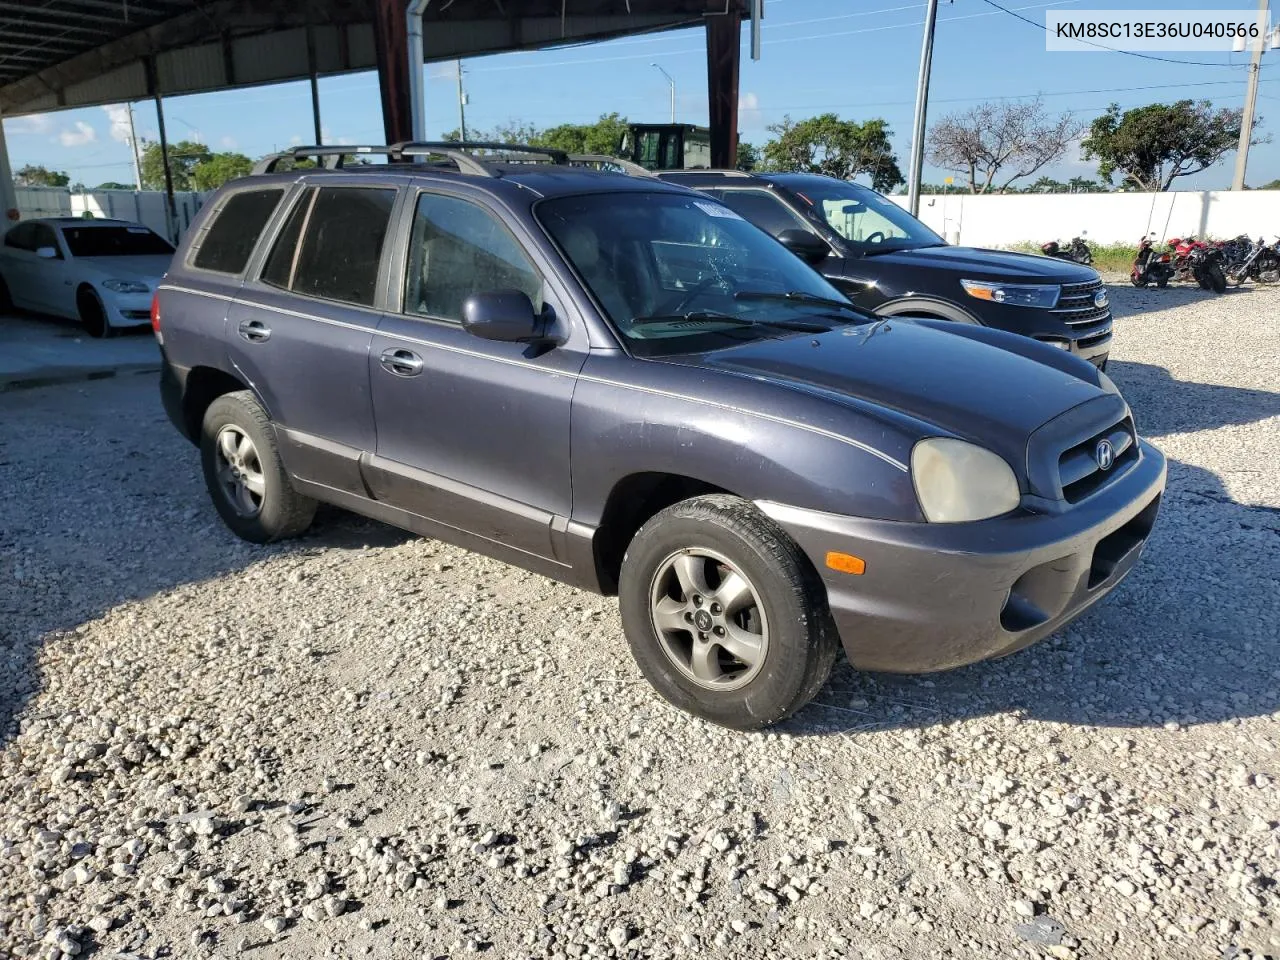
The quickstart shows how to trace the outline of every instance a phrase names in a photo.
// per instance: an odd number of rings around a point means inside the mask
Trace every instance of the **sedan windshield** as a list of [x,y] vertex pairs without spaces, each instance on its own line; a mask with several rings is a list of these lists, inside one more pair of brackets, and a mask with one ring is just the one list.
[[61,230],[72,257],[142,256],[171,255],[174,249],[167,241],[144,226],[87,226],[83,227],[65,227]]
[[541,202],[535,212],[633,352],[644,355],[693,352],[730,346],[745,339],[816,332],[869,319],[817,273],[772,238],[720,203],[705,197],[673,193],[626,192],[557,198]]
[[866,255],[875,253],[942,245],[943,239],[897,204],[873,190],[848,182],[826,177],[798,177],[794,179],[779,177],[779,181],[812,207],[860,254]]

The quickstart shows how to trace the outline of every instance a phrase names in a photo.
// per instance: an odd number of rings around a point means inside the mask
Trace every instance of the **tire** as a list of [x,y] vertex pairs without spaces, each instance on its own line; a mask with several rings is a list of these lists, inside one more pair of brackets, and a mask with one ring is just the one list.
[[1207,269],[1207,278],[1210,284],[1212,290],[1216,293],[1221,294],[1225,292],[1227,288],[1227,280],[1219,263],[1211,263]]
[[80,321],[87,334],[94,338],[105,338],[111,336],[112,329],[107,319],[105,311],[97,296],[91,290],[83,289],[77,293],[76,303]]
[[[250,391],[243,390],[221,395],[208,407],[203,420],[200,438],[201,459],[206,484],[215,506],[226,525],[240,538],[255,543],[266,543],[299,535],[311,525],[317,502],[294,491],[279,455],[274,433],[266,413]],[[245,439],[250,443],[247,449],[241,444]]]
[[[629,645],[641,672],[662,697],[683,710],[714,723],[740,730],[760,729],[789,716],[812,699],[826,682],[840,645],[822,582],[801,550],[782,529],[743,499],[727,495],[709,495],[682,501],[656,514],[637,531],[623,559],[619,585],[621,617]],[[734,659],[727,641],[753,638],[739,649],[755,649],[759,658]],[[656,620],[664,614],[673,627],[659,631]],[[741,580],[738,590],[725,591],[735,573]],[[685,582],[704,588],[685,590]]]
[[1133,286],[1137,288],[1143,288],[1147,286],[1147,282],[1146,280],[1135,275],[1131,274],[1130,279]]

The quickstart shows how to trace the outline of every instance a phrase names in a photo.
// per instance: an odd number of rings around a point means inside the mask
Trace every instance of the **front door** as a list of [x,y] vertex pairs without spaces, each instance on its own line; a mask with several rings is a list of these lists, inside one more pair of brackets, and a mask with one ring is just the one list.
[[[402,311],[388,311],[373,340],[368,363],[377,428],[377,449],[366,475],[377,496],[399,507],[524,553],[554,559],[552,520],[570,516],[570,408],[577,377],[586,351],[528,242],[494,210],[477,201],[423,191],[410,218]],[[541,347],[480,339],[462,328],[463,303],[473,294],[505,289],[525,292],[536,307],[554,311],[556,327],[569,338],[561,346]]]
[[386,237],[397,195],[396,188],[328,184],[306,188],[296,199],[257,277],[247,280],[229,309],[225,329],[231,361],[260,395],[280,433],[282,454],[292,475],[356,495],[367,495],[360,474],[360,457],[374,448],[374,426],[368,379],[368,351],[381,314],[376,306]]

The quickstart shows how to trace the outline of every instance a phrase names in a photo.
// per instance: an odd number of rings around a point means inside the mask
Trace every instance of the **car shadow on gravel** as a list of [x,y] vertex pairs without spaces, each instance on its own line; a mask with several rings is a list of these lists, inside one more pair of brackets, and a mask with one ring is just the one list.
[[[1141,289],[1127,285],[1127,277],[1125,283],[1114,283],[1108,286],[1113,318],[1119,320],[1145,314],[1153,314],[1220,297],[1245,297],[1253,295],[1255,289],[1250,286],[1232,287],[1222,294],[1202,290],[1194,284],[1177,284],[1162,289],[1153,287]],[[1176,324],[1176,319],[1171,318],[1171,324]]]
[[[1160,517],[1138,566],[1112,595],[1069,626],[1018,654],[948,672],[915,677],[858,673],[841,658],[828,686],[814,703],[780,728],[798,736],[907,728],[924,728],[996,714],[1013,714],[1029,719],[1108,728],[1175,726],[1182,728],[1280,712],[1280,508],[1237,502],[1216,473],[1170,458],[1168,483]],[[1143,434],[1150,437],[1249,423],[1280,415],[1280,393],[1174,381],[1162,367],[1116,362],[1113,378],[1123,387]],[[1245,474],[1276,470],[1274,464],[1250,462]]]

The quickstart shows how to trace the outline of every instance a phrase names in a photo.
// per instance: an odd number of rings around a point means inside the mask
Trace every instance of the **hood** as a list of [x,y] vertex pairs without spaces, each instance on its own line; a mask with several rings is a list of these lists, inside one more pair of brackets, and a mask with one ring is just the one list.
[[1002,280],[1013,282],[1036,282],[1081,283],[1099,280],[1099,275],[1093,268],[1060,259],[1006,251],[954,246],[935,246],[875,254],[865,258],[867,263],[900,265],[910,267],[951,270],[967,279]]
[[152,255],[150,256],[117,256],[76,258],[75,263],[90,270],[102,280],[111,279],[133,280],[145,282],[153,288],[158,284],[170,265],[173,255]]
[[878,407],[923,422],[926,433],[950,434],[977,442],[1004,456],[1019,473],[1024,472],[1028,438],[1035,430],[1072,407],[1105,394],[1103,388],[1065,371],[986,343],[899,318],[841,328],[828,333],[759,340],[725,350],[668,358],[672,362],[769,381],[790,389],[832,399],[873,414]]

